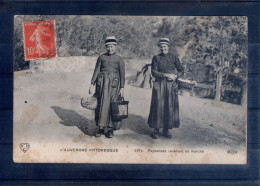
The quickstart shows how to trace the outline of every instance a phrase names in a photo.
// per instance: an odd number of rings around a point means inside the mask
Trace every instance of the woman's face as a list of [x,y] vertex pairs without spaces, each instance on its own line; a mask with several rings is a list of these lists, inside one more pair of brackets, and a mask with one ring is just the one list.
[[108,54],[114,54],[116,50],[116,46],[114,45],[106,45],[106,49]]
[[169,46],[166,44],[161,44],[159,47],[162,54],[167,54],[169,50]]

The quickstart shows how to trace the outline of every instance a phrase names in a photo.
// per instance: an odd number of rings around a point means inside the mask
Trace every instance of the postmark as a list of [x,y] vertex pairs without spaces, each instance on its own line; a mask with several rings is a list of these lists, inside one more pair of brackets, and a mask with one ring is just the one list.
[[24,51],[25,56],[25,60],[30,60],[46,58],[54,58],[56,57],[56,53],[55,32],[55,21],[53,20],[49,20],[47,21],[41,21],[27,22],[23,22]]

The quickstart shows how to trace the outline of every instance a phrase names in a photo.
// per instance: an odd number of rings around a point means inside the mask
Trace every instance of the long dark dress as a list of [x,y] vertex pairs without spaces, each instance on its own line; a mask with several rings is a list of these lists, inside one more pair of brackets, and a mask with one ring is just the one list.
[[95,94],[97,97],[97,107],[95,111],[95,119],[97,126],[103,129],[107,127],[115,130],[120,129],[121,121],[115,122],[111,121],[111,116],[110,107],[111,101],[116,101],[120,99],[120,88],[124,88],[125,80],[125,66],[124,62],[122,58],[116,54],[111,55],[106,53],[102,55],[98,58],[91,82],[92,85],[96,84],[96,89]]
[[165,55],[163,53],[153,57],[152,62],[152,76],[155,77],[155,81],[153,83],[152,99],[151,100],[150,112],[148,120],[148,123],[151,128],[162,128],[167,129],[178,128],[180,124],[179,115],[178,89],[178,84],[174,81],[169,80],[165,77],[164,73],[177,74],[175,75],[180,76],[185,72],[178,58],[172,54],[169,53]]

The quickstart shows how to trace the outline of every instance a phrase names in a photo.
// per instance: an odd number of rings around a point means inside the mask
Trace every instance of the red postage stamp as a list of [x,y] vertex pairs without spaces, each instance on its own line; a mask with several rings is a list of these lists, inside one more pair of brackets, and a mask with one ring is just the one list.
[[29,60],[47,58],[54,58],[56,57],[56,53],[55,32],[55,21],[53,20],[49,20],[47,21],[24,22],[23,24],[23,28],[24,34],[23,32],[24,40],[24,46],[25,60]]

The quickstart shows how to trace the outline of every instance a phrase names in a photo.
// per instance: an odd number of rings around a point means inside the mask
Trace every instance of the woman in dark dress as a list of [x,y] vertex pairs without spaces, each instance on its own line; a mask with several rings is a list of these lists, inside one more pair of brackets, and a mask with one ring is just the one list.
[[172,137],[168,129],[178,128],[180,124],[179,115],[178,89],[178,85],[175,80],[185,72],[179,60],[174,54],[168,53],[169,49],[170,42],[168,38],[161,38],[158,45],[159,45],[161,52],[160,54],[153,57],[152,62],[152,76],[156,79],[153,83],[153,87],[149,118],[148,119],[148,123],[150,127],[154,129],[152,136],[156,140],[158,137],[159,129],[163,127],[163,135],[168,138]]
[[116,48],[117,42],[115,36],[111,36],[106,38],[106,44],[105,44],[107,52],[101,55],[97,60],[96,66],[93,75],[89,92],[92,93],[95,85],[96,85],[95,92],[96,97],[97,95],[97,107],[95,110],[95,118],[97,129],[95,136],[100,137],[102,133],[106,134],[106,137],[111,138],[114,136],[113,131],[120,129],[121,125],[121,121],[113,122],[111,119],[111,111],[110,107],[111,101],[119,101],[122,95],[123,98],[125,79],[125,64],[122,58],[116,54]]

